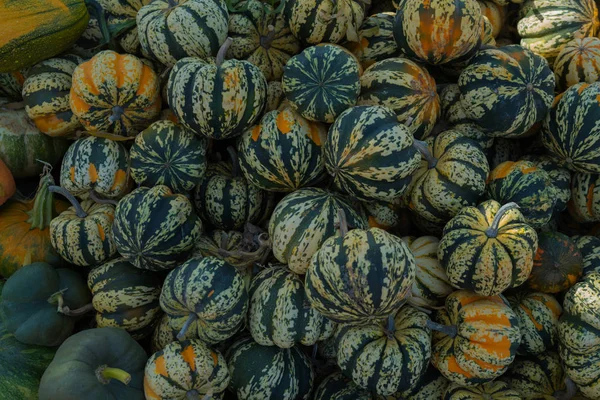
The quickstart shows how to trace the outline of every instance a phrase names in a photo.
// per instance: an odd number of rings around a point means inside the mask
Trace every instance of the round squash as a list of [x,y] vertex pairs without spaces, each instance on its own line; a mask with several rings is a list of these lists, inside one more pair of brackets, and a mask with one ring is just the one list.
[[[477,0],[478,3],[481,9],[482,15],[488,19],[492,27],[492,37],[497,38],[505,24],[507,15],[506,8],[499,4],[504,0]],[[517,0],[517,2],[521,2],[524,0]]]
[[414,390],[403,393],[404,398],[407,400],[425,400],[442,399],[448,385],[449,385],[449,381],[430,363],[424,375],[421,376]]
[[0,158],[0,206],[12,197],[16,192],[16,184],[13,175],[4,162]]
[[595,37],[584,37],[574,39],[563,46],[554,63],[554,70],[558,91],[562,92],[571,86],[583,82],[592,83],[600,80],[600,39]]
[[600,272],[600,238],[593,236],[589,236],[573,236],[571,239],[579,249],[583,258],[583,277],[593,272]]
[[401,197],[392,203],[379,201],[361,202],[368,217],[369,227],[377,227],[385,230],[389,230],[400,227],[403,222],[401,211]]
[[374,400],[374,396],[368,391],[355,384],[351,379],[346,377],[340,372],[335,372],[325,378],[316,389],[312,400]]
[[522,400],[521,393],[513,389],[506,383],[501,381],[500,381],[493,381],[474,386],[464,386],[454,383],[450,384],[444,395],[443,400]]
[[531,155],[527,155],[521,159],[533,162],[536,167],[547,172],[550,178],[552,185],[555,187],[557,200],[554,209],[555,213],[560,212],[565,210],[569,201],[571,198],[571,174],[569,170],[560,166],[558,163],[549,156],[545,155],[537,156]]
[[377,62],[390,58],[399,56],[400,52],[395,41],[393,34],[393,26],[395,17],[395,13],[391,12],[380,12],[372,15],[365,19],[358,32],[358,40],[346,42],[344,46],[350,50],[356,57],[365,69]]
[[578,172],[573,174],[571,182],[571,201],[568,205],[569,214],[578,222],[587,223],[600,221],[600,174],[590,174]]

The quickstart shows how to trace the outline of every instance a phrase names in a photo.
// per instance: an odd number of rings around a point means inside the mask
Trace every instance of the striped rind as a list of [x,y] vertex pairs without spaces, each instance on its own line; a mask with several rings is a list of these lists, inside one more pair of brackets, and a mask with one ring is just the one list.
[[421,377],[413,390],[403,393],[404,398],[407,400],[425,400],[442,399],[449,382],[434,366],[430,363],[426,371]]
[[347,42],[343,45],[350,50],[358,59],[364,68],[367,68],[376,62],[400,55],[400,51],[397,46],[393,34],[393,26],[395,17],[395,13],[391,12],[384,12],[371,15],[365,19],[358,32],[358,40]]
[[600,174],[588,174],[579,172],[573,174],[571,185],[571,202],[567,205],[570,215],[580,222],[593,222],[600,221]]
[[248,304],[248,295],[244,278],[234,267],[215,257],[208,257],[201,259],[190,259],[170,272],[165,280],[160,297],[160,306],[171,318],[171,327],[179,331],[190,316],[195,314],[197,318],[188,329],[194,332],[196,337],[209,344],[214,344],[230,338],[240,329],[245,321]]
[[555,187],[557,200],[554,209],[555,213],[565,210],[569,201],[571,198],[571,174],[569,170],[561,166],[549,156],[545,155],[540,156],[530,155],[526,155],[520,159],[523,160],[530,161],[534,163],[536,167],[541,169],[547,172],[554,187]]
[[585,37],[572,40],[562,47],[555,61],[553,70],[555,74],[558,92],[562,92],[569,87],[582,82],[592,83],[600,80],[600,39],[595,37]]
[[407,190],[413,174],[419,165],[420,155],[413,145],[413,138],[407,127],[398,122],[395,114],[391,109],[381,106],[357,106],[344,111],[330,128],[323,150],[324,151],[326,168],[333,177],[336,186],[353,197],[363,201],[378,200],[391,202],[400,196]]
[[522,398],[528,400],[549,400],[554,399],[557,393],[566,390],[565,379],[566,377],[564,372],[559,354],[553,351],[548,351],[534,356],[518,356],[507,372],[500,379],[506,382],[520,393]]
[[184,195],[172,193],[168,187],[161,185],[150,188],[140,187],[124,197],[117,205],[113,227],[113,233],[118,252],[130,262],[139,268],[153,270],[161,270],[170,269],[178,265],[186,259],[202,231],[202,223],[195,213],[191,203]]
[[450,384],[444,395],[443,400],[472,400],[477,399],[522,400],[521,393],[511,388],[507,383],[500,381],[493,381],[474,386],[464,386],[454,383]]
[[272,81],[268,82],[266,99],[265,103],[265,114],[271,111],[277,110],[285,99],[285,95],[283,89],[281,81]]
[[152,2],[152,0],[96,0],[102,7],[105,10],[110,14],[115,16],[126,17],[135,17],[138,11],[144,6]]
[[368,390],[363,389],[354,383],[351,379],[346,377],[340,372],[335,372],[325,378],[316,389],[312,400],[372,400],[373,398],[371,394]]
[[399,226],[402,222],[402,218],[400,214],[401,198],[392,203],[377,201],[366,201],[361,203],[368,217],[369,227],[377,227],[386,230]]
[[[477,0],[478,3],[481,9],[482,15],[488,19],[492,27],[492,37],[497,38],[505,24],[507,11],[502,2],[505,0]],[[522,2],[524,0],[517,0],[516,3]]]
[[[167,314],[163,313],[157,324],[155,325],[151,340],[151,352],[155,353],[163,349],[169,343],[177,341],[178,330],[171,327],[171,317]],[[188,330],[182,338],[182,340],[193,339],[197,334],[192,330]]]
[[579,249],[582,255],[584,264],[583,265],[583,276],[587,275],[592,272],[600,272],[600,238],[593,236],[585,235],[587,236],[576,236],[570,237]]

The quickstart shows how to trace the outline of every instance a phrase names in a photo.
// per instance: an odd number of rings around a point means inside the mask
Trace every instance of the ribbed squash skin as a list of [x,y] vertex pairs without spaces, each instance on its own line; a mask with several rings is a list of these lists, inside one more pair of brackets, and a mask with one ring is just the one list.
[[538,235],[538,248],[534,259],[533,268],[527,283],[530,288],[539,291],[546,293],[557,293],[567,289],[575,284],[581,276],[583,271],[583,258],[581,252],[573,241],[567,236],[558,232],[540,232]]
[[592,272],[567,292],[563,304],[563,315],[559,322],[559,348],[562,361],[567,375],[576,383],[583,394],[590,398],[600,398],[600,353],[599,348],[600,337],[599,333],[600,327],[596,314],[600,304],[600,273]]
[[437,252],[439,244],[439,240],[432,236],[423,236],[418,238],[414,237],[403,237],[402,239],[408,246],[415,259],[416,273],[411,289],[411,294],[408,300],[409,304],[421,307],[432,308],[443,306],[446,298],[454,289],[450,285],[447,274],[438,259]]
[[[178,330],[171,327],[171,317],[167,314],[163,314],[159,321],[155,326],[152,335],[150,348],[153,353],[162,350],[167,345],[178,340],[177,338]],[[194,339],[196,335],[195,331],[189,329],[182,338],[182,340]]]
[[512,45],[499,48],[486,49],[479,51],[460,75],[458,84],[461,95],[461,101],[467,116],[486,131],[489,135],[504,137],[518,137],[524,135],[534,124],[543,120],[554,99],[555,78],[546,60],[530,51],[517,45]]
[[357,385],[350,379],[345,376],[340,372],[334,372],[334,373],[326,377],[315,390],[313,398],[315,400],[372,400],[373,398],[372,394],[367,390],[363,389]]
[[220,47],[226,39],[229,15],[225,2],[221,0],[157,0],[141,8],[136,16],[140,43],[144,54],[168,66],[172,66],[179,60],[186,57],[196,57],[203,58],[216,55]]
[[457,60],[479,47],[480,43],[480,35],[483,24],[481,10],[476,0],[436,0],[428,1],[400,0],[398,6],[401,11],[397,13],[394,28],[394,36],[400,50],[409,57],[421,60],[431,64],[442,64]]
[[569,87],[582,82],[592,83],[600,80],[600,39],[595,37],[583,37],[574,39],[563,46],[554,63],[554,70],[558,91],[561,92],[565,90]]
[[501,216],[497,237],[489,237],[486,232],[491,226],[501,206],[497,201],[488,200],[475,207],[464,207],[455,218],[446,224],[438,250],[438,256],[448,275],[449,282],[456,287],[470,290],[486,296],[497,295],[509,288],[519,286],[526,281],[532,269],[534,256],[537,249],[538,236],[533,228],[527,224],[521,212],[516,207],[507,211]]
[[53,247],[60,256],[72,264],[80,266],[93,266],[101,263],[111,258],[117,252],[112,232],[112,226],[116,207],[110,204],[102,204],[96,203],[91,200],[81,201],[81,207],[88,215],[83,218],[78,217],[75,209],[71,207],[63,212],[50,222],[50,239]]
[[322,153],[322,145],[326,138],[327,132],[323,124],[307,120],[287,105],[280,109],[265,114],[258,125],[246,131],[241,137],[238,143],[238,153],[240,165],[246,179],[252,184],[263,190],[281,192],[291,192],[305,186],[310,186],[322,180],[325,176],[325,166]]
[[285,196],[277,205],[269,222],[268,232],[272,240],[273,254],[279,262],[286,264],[293,272],[304,274],[308,268],[312,257],[327,239],[337,234],[337,230],[334,225],[338,220],[338,214],[340,209],[344,210],[348,225],[360,229],[366,228],[367,222],[364,217],[352,208],[350,200],[344,196],[318,188],[303,188]]
[[399,214],[399,199],[396,202],[392,203],[377,201],[361,202],[368,217],[369,227],[376,227],[387,230],[397,227],[401,224],[402,220]]
[[401,55],[393,36],[393,28],[395,13],[391,12],[383,12],[372,15],[365,19],[358,32],[358,40],[345,43],[344,46],[350,50],[357,58],[363,67],[367,68],[376,62]]
[[106,50],[96,54],[93,58],[77,67],[73,73],[73,79],[70,94],[70,105],[73,112],[87,131],[93,132],[106,132],[122,136],[134,136],[159,117],[161,106],[161,100],[158,75],[138,58],[129,54],[122,55],[110,50]]
[[454,383],[450,384],[444,395],[443,400],[477,400],[481,399],[498,400],[522,400],[521,393],[510,388],[510,387],[507,383],[499,381],[495,381],[473,386],[464,386]]
[[435,81],[426,70],[414,62],[405,58],[389,58],[378,62],[368,68],[360,78],[361,90],[357,105],[382,105],[391,109],[396,113],[399,122],[405,124],[417,139],[423,139],[429,136],[440,114],[440,100],[437,94]]
[[558,339],[558,320],[562,312],[562,308],[559,302],[551,295],[540,292],[529,292],[524,290],[520,290],[506,296],[519,320],[519,325],[522,337],[520,346],[518,350],[518,355],[528,355],[539,354],[553,349],[557,343]]
[[197,319],[193,322],[188,330],[194,331],[196,337],[209,344],[214,344],[227,339],[235,334],[243,324],[248,306],[248,295],[243,277],[234,267],[215,257],[207,257],[202,259],[191,259],[182,264],[168,274],[163,286],[160,298],[160,306],[171,318],[171,327],[179,331],[190,316],[195,315]]
[[547,172],[537,167],[532,161],[508,161],[499,165],[491,171],[488,180],[487,193],[488,197],[504,204],[511,202],[517,203],[527,223],[533,227],[538,228],[547,223],[551,218],[557,202],[557,192]]
[[[360,76],[362,68],[355,57],[347,50],[340,46],[325,43],[321,45],[309,47],[289,60],[285,67],[282,80],[282,87],[286,97],[292,107],[308,120],[333,123],[342,112],[355,104],[360,91]],[[343,1],[355,1],[353,0],[339,0]]]
[[0,5],[0,13],[3,19],[3,34],[0,40],[0,72],[12,72],[35,64],[63,52],[72,45],[87,27],[89,15],[84,1],[78,0],[29,0],[21,1],[1,0]]
[[[228,36],[234,39],[232,44],[227,53],[228,57],[248,61],[259,67],[268,81],[281,79],[285,65],[290,58],[301,51],[300,43],[293,35],[282,14],[278,14],[273,21],[269,14],[275,10],[267,3],[263,3],[259,0],[247,0],[237,4],[236,8],[245,11],[234,12],[230,15]],[[269,28],[270,24],[274,29],[273,39],[269,38]]]
[[553,351],[548,351],[537,355],[525,356],[518,356],[509,369],[500,379],[507,383],[521,394],[521,398],[528,400],[551,400],[556,399],[558,394],[566,391],[565,378],[566,378],[559,355]]
[[593,272],[600,272],[600,238],[593,236],[589,236],[576,236],[570,237],[579,249],[583,258],[583,275],[585,276]]
[[446,308],[436,313],[436,322],[446,325],[457,325],[457,336],[453,338],[440,332],[433,332],[432,363],[449,381],[463,385],[473,385],[490,381],[503,374],[514,360],[521,338],[517,317],[508,304],[501,296],[481,296],[467,291],[462,290],[452,293],[446,300]]
[[343,325],[336,334],[337,362],[344,374],[352,379],[359,386],[381,395],[391,395],[397,392],[403,392],[413,389],[428,366],[431,355],[431,343],[430,339],[431,331],[425,325],[428,318],[426,314],[410,306],[406,306],[394,315],[394,327],[392,331],[387,330],[385,325],[374,321],[370,323],[356,326],[349,324]]
[[34,66],[29,72],[23,86],[23,98],[27,114],[33,121],[40,131],[50,136],[65,136],[71,134],[81,126],[78,119],[71,110],[69,103],[69,94],[72,84],[72,73],[78,65],[83,62],[83,58],[73,55],[63,55],[65,56],[45,60]]
[[284,399],[289,400],[308,400],[313,385],[314,373],[309,359],[298,346],[287,349],[281,349],[275,346],[261,346],[248,336],[237,341],[228,350],[226,356],[231,379],[228,389],[237,395],[238,400]]
[[564,45],[575,38],[579,38],[595,36],[600,26],[597,7],[593,0],[527,0],[520,9],[517,27],[522,46],[546,58],[551,65]]
[[449,381],[430,363],[426,371],[421,377],[413,390],[403,393],[403,396],[408,400],[425,400],[442,399],[448,385],[449,385]]
[[122,143],[100,137],[88,136],[73,142],[66,152],[62,162],[60,176],[60,185],[75,196],[86,198],[91,190],[104,197],[111,198],[121,198],[129,188],[128,184],[129,176],[129,153]]
[[568,206],[569,214],[579,222],[593,222],[600,221],[600,174],[575,173],[572,178],[571,185],[571,201]]
[[555,187],[557,200],[554,209],[555,213],[565,210],[569,201],[571,198],[571,174],[569,170],[560,166],[558,162],[546,155],[537,156],[533,155],[527,155],[520,159],[533,162],[537,168],[541,169],[547,172],[554,187]]
[[[478,3],[481,9],[481,12],[483,16],[487,17],[492,26],[492,35],[495,39],[500,33],[506,20],[506,9],[500,4],[496,1],[490,0],[477,0]],[[521,3],[521,0],[517,1]]]
[[258,67],[247,61],[229,60],[225,61],[219,66],[212,64],[208,64],[197,58],[189,57],[177,62],[170,73],[167,85],[167,92],[168,102],[175,115],[184,126],[195,132],[217,140],[231,138],[239,135],[259,119],[266,103],[267,83],[264,75]]
[[176,341],[169,344],[163,349],[150,357],[146,364],[144,378],[144,391],[146,400],[161,400],[169,398],[185,398],[187,394],[203,397],[209,392],[216,399],[221,399],[226,388],[229,383],[230,377],[226,361],[222,354],[209,348],[206,344],[199,340]]
[[296,343],[311,347],[318,341],[325,340],[333,334],[334,324],[323,316],[311,306],[306,296],[303,280],[283,265],[273,265],[262,271],[253,279],[249,294],[250,300],[248,319],[249,330],[254,340],[259,344],[265,346],[275,345],[281,348],[292,348]]
[[155,122],[137,136],[131,150],[131,175],[136,183],[147,186],[163,185],[167,186],[176,193],[182,193],[187,192],[194,188],[205,174],[207,166],[206,155],[208,144],[206,139],[195,135],[185,128],[170,121],[163,120]]
[[413,136],[404,125],[398,123],[396,116],[390,109],[382,106],[356,106],[344,111],[330,128],[324,147],[325,162],[327,170],[333,177],[336,186],[353,197],[363,201],[378,200],[391,202],[407,190],[413,174],[418,167],[420,156],[418,152],[413,146]]
[[324,0],[291,0],[286,2],[285,8],[283,12],[293,34],[305,44],[338,43],[345,39],[356,42],[358,38],[357,32],[363,23],[370,0],[344,0],[334,3]]
[[398,310],[408,294],[415,276],[415,260],[407,245],[399,238],[378,228],[372,228],[368,230],[358,229],[351,230],[343,237],[338,235],[331,237],[325,241],[312,259],[306,275],[306,292],[312,306],[325,316],[339,323],[358,323],[381,320]]
[[161,270],[170,269],[185,261],[202,230],[202,223],[195,213],[191,203],[184,195],[174,193],[166,186],[158,185],[150,189],[142,187],[135,190],[123,198],[117,205],[113,227],[113,233],[118,252],[126,259],[138,268],[153,270]]
[[264,109],[265,114],[271,111],[277,110],[282,103],[285,99],[285,95],[284,95],[281,81],[276,81],[268,82],[267,93],[266,98],[265,111]]

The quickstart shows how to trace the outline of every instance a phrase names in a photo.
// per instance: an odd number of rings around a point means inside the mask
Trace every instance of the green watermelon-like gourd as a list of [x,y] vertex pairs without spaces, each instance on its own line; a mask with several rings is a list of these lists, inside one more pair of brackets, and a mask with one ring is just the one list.
[[124,329],[130,333],[135,339],[140,339],[148,335],[152,330],[154,324],[161,313],[159,302],[162,282],[161,278],[153,272],[145,271],[135,267],[123,258],[117,258],[101,265],[91,270],[88,276],[87,284],[93,296],[92,303],[96,312],[96,322],[98,327],[105,327],[109,326]]
[[415,259],[407,245],[400,238],[378,228],[348,230],[342,214],[340,221],[340,234],[327,239],[316,253],[306,274],[306,292],[312,306],[326,317],[341,323],[358,323],[381,320],[398,311],[407,296],[415,278]]
[[236,8],[241,11],[231,13],[229,20],[229,34],[234,40],[227,54],[228,58],[232,58],[240,60],[246,60],[259,67],[268,81],[280,80],[283,74],[284,67],[289,59],[301,51],[300,43],[291,32],[282,14],[278,14],[272,19],[274,11],[270,5],[259,0],[246,0],[237,4]]
[[560,212],[565,210],[569,201],[571,198],[571,174],[569,170],[561,166],[549,156],[545,155],[537,156],[531,155],[527,155],[521,159],[523,160],[530,161],[534,163],[536,167],[547,172],[556,191],[557,200],[554,208],[554,212]]
[[558,341],[558,320],[562,312],[562,308],[560,304],[552,295],[539,292],[531,292],[524,290],[519,290],[506,296],[519,320],[519,324],[522,337],[520,346],[518,350],[518,355],[526,355],[539,354],[555,348]]
[[75,69],[84,60],[76,55],[65,55],[60,57],[45,60],[36,65],[29,71],[22,90],[25,109],[29,117],[40,131],[50,136],[65,136],[73,133],[81,126],[79,120],[73,113],[69,104],[69,93],[72,83],[72,76]]
[[554,63],[554,70],[558,91],[562,92],[571,86],[583,82],[592,83],[600,80],[600,39],[596,37],[584,37],[574,39],[563,46]]
[[77,317],[92,309],[90,303],[91,297],[84,280],[78,273],[68,269],[56,269],[45,263],[38,262],[23,267],[16,271],[6,282],[2,290],[2,302],[0,308],[5,328],[20,342],[27,344],[52,347],[60,345],[64,340],[72,334]]
[[361,87],[357,105],[382,105],[391,109],[396,113],[399,122],[405,124],[416,139],[423,139],[429,136],[440,115],[441,110],[440,99],[436,91],[436,83],[427,70],[409,59],[398,57],[380,61],[369,67],[360,78]]
[[396,116],[391,109],[381,106],[355,106],[343,112],[331,127],[324,146],[325,164],[337,187],[354,197],[364,201],[378,200],[391,202],[406,192],[411,181],[412,175],[419,166],[420,155],[413,145],[414,141],[413,136],[406,127],[398,122]]
[[215,398],[222,398],[222,394],[228,386],[230,377],[226,361],[222,354],[209,348],[205,343],[197,339],[192,340],[176,341],[169,344],[151,356],[146,363],[144,379],[144,391],[146,400],[181,399],[202,398],[206,395]]
[[204,58],[216,55],[220,47],[226,41],[229,15],[225,1],[221,0],[157,0],[140,8],[136,16],[139,39],[143,53],[148,57],[156,60],[167,66],[172,66],[179,60],[186,57],[195,57]]
[[350,41],[344,44],[356,57],[365,69],[377,62],[400,55],[400,51],[398,48],[393,35],[393,26],[395,17],[395,13],[391,12],[380,12],[372,15],[365,19],[358,32],[358,41]]
[[600,94],[600,83],[596,82],[591,84],[585,83],[579,83],[572,86],[556,98],[553,105],[547,115],[542,130],[542,143],[549,153],[563,165],[571,171],[592,174],[600,174],[600,128],[594,123],[600,116],[600,105],[596,99]]
[[538,243],[538,236],[535,230],[526,223],[525,219],[514,203],[509,203],[503,206],[493,200],[488,200],[475,207],[465,207],[445,226],[438,250],[438,256],[448,275],[449,281],[454,287],[471,290],[485,296],[498,295],[507,289],[521,285],[527,280],[532,269]]
[[593,272],[600,272],[600,238],[594,236],[586,235],[584,236],[575,236],[571,237],[572,241],[576,244],[582,255],[583,259],[583,275],[585,276]]
[[157,185],[163,185],[167,186],[176,193],[182,193],[190,191],[196,186],[203,176],[207,168],[206,155],[208,144],[205,138],[197,136],[192,132],[179,125],[167,120],[162,120],[154,123],[137,135],[130,151],[131,155],[131,175],[136,184],[151,187]]
[[287,265],[295,273],[304,274],[308,268],[312,257],[327,239],[337,234],[335,224],[338,220],[339,211],[343,209],[348,225],[360,229],[367,228],[367,222],[363,215],[355,211],[347,197],[320,188],[303,188],[285,196],[277,205],[269,222],[268,232],[272,242],[273,254],[278,261]]
[[394,36],[399,49],[410,58],[416,59],[432,64],[443,64],[453,61],[461,61],[480,46],[481,34],[484,24],[480,7],[476,0],[434,0],[430,1],[412,0],[399,0],[394,28]]
[[560,354],[566,373],[571,380],[576,383],[583,394],[590,398],[600,398],[600,337],[599,333],[600,327],[596,313],[600,306],[600,273],[592,272],[568,291],[563,301],[563,314],[559,322],[559,346]]
[[448,380],[430,363],[426,371],[420,378],[414,389],[403,393],[404,398],[407,400],[423,400],[442,399],[445,392],[449,384]]
[[62,162],[60,174],[60,186],[75,196],[84,198],[96,195],[112,199],[122,197],[129,189],[129,153],[122,143],[101,137],[88,136],[73,142],[66,152]]
[[[329,123],[333,123],[343,111],[355,105],[360,91],[360,76],[362,68],[355,57],[347,50],[340,46],[324,43],[324,44],[310,47],[290,59],[286,65],[283,74],[282,87],[289,104],[305,118],[309,120]],[[342,2],[353,2],[356,0],[342,0]]]
[[253,278],[249,294],[250,300],[248,319],[249,330],[254,340],[259,344],[265,346],[275,345],[281,348],[292,348],[296,343],[310,346],[333,335],[334,325],[331,321],[324,317],[310,305],[305,291],[303,279],[282,264],[269,266]]
[[473,400],[478,399],[501,400],[522,400],[521,393],[511,388],[507,383],[500,381],[493,381],[474,386],[465,386],[454,383],[450,384],[444,395],[443,400]]
[[409,208],[424,219],[440,225],[448,221],[465,207],[476,205],[485,191],[489,168],[484,152],[476,142],[466,137],[458,131],[450,130],[424,142],[415,141],[415,145],[421,153],[422,157],[420,169],[414,174],[414,180],[411,184]]
[[331,374],[325,378],[315,390],[313,398],[315,400],[372,400],[373,398],[372,394],[367,390],[360,387],[339,371]]
[[349,377],[359,386],[381,395],[391,395],[398,392],[402,393],[414,389],[418,383],[421,376],[425,373],[431,357],[431,331],[426,325],[428,318],[427,314],[410,306],[405,306],[396,313],[391,315],[386,322],[373,322],[356,326],[348,324],[342,326],[336,336],[337,362],[342,372]]
[[[195,58],[184,58],[177,62],[170,73],[167,85],[167,96],[169,105],[181,124],[195,132],[217,140],[231,138],[239,135],[247,128],[253,125],[261,116],[266,102],[267,82],[260,68],[247,61],[231,60],[224,60],[225,54],[232,41],[228,39],[221,48],[214,64]],[[187,4],[195,2],[190,0]]]
[[529,225],[538,228],[550,221],[558,199],[557,192],[548,173],[529,161],[508,161],[499,165],[492,170],[488,178],[487,194],[489,198],[504,204],[511,202],[516,203]]
[[227,351],[226,357],[231,379],[228,389],[235,394],[239,400],[270,399],[295,400],[308,400],[313,386],[314,374],[309,357],[297,346],[285,350],[275,346],[261,346],[248,336],[235,342]]
[[511,45],[498,48],[492,48],[479,51],[460,75],[458,82],[462,104],[467,116],[489,135],[503,137],[518,137],[527,134],[531,127],[543,120],[554,99],[555,78],[546,60],[530,51],[517,45]]
[[168,187],[161,185],[150,188],[140,187],[123,198],[116,207],[113,229],[113,236],[119,253],[128,261],[138,268],[153,270],[161,270],[170,269],[185,261],[202,231],[202,223],[195,213],[192,204],[184,195],[172,193]]
[[82,330],[70,337],[59,348],[54,359],[45,372],[40,383],[39,394],[39,400],[74,400],[86,398],[93,399],[121,399],[144,400],[143,386],[144,368],[147,357],[145,350],[128,333],[121,329],[110,327]]
[[246,179],[253,185],[266,191],[285,192],[291,192],[302,187],[314,185],[325,178],[325,166],[322,153],[322,145],[325,140],[327,132],[323,124],[307,120],[288,106],[284,106],[278,110],[265,114],[258,125],[246,131],[241,137],[238,143],[239,164]]
[[165,280],[160,297],[160,305],[163,311],[171,317],[171,327],[179,330],[177,338],[183,338],[187,331],[195,332],[195,337],[206,343],[213,344],[223,341],[234,335],[241,327],[244,322],[248,305],[248,294],[243,276],[234,267],[215,257],[208,257],[200,259],[192,258],[170,272]]
[[600,221],[600,174],[590,174],[578,172],[572,176],[570,192],[571,200],[568,205],[569,214],[577,221],[583,223]]

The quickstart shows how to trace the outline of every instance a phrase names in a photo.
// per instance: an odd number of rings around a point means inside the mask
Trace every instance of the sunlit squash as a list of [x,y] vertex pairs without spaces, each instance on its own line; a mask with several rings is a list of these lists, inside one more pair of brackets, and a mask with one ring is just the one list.
[[582,82],[592,83],[600,80],[600,39],[596,37],[584,37],[572,40],[563,46],[554,63],[554,70],[558,91],[561,92],[565,90],[569,87]]

